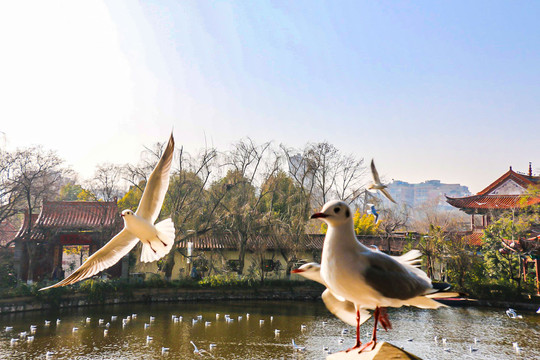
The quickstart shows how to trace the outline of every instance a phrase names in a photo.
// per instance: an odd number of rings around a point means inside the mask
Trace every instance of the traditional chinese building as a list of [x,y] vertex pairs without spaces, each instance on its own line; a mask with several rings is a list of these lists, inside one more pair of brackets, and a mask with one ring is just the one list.
[[483,190],[475,195],[456,198],[446,196],[447,202],[451,205],[470,215],[471,215],[471,232],[469,235],[470,245],[481,245],[483,230],[504,211],[516,211],[524,207],[540,203],[540,197],[532,197],[527,195],[527,190],[529,186],[540,185],[540,176],[533,176],[531,163],[529,166],[529,170],[528,174],[524,174],[513,171],[512,167],[504,174]]
[[[96,251],[107,242],[122,228],[122,221],[115,201],[110,202],[62,201],[44,201],[41,211],[38,215],[34,214],[30,217],[26,214],[24,222],[15,239],[15,252],[14,257],[15,269],[19,279],[37,281],[50,277],[54,270],[62,267],[63,247],[69,245],[79,245],[88,246],[90,255]],[[109,269],[110,274],[118,276],[121,272],[121,264]]]
[[[523,208],[531,205],[540,204],[540,196],[529,196],[528,187],[540,185],[540,176],[534,176],[532,172],[532,165],[529,163],[529,172],[525,174],[513,171],[512,167],[504,174],[483,190],[475,195],[465,197],[455,198],[446,196],[448,203],[470,215],[471,215],[471,230],[466,235],[469,245],[478,246],[482,245],[484,229],[501,214],[506,211],[518,212]],[[533,265],[536,274],[537,291],[540,295],[540,232],[527,239],[519,239],[515,240],[509,239],[504,240],[502,252],[514,251],[519,253],[523,261],[523,272],[526,278],[529,265]]]

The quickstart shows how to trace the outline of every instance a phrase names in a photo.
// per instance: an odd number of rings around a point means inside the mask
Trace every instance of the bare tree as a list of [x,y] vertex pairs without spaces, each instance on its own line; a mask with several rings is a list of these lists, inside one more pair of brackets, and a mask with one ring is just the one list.
[[410,213],[408,208],[404,205],[400,207],[396,206],[388,208],[383,208],[379,210],[381,218],[379,221],[379,226],[378,228],[380,232],[379,235],[382,241],[383,248],[381,250],[385,251],[390,252],[391,250],[390,242],[396,231],[402,230],[406,230],[409,220]]
[[14,169],[14,165],[11,154],[5,151],[0,151],[0,223],[6,221],[18,213],[18,206],[22,197],[22,192],[18,191],[19,189],[18,184],[12,180]]
[[309,197],[311,206],[318,208],[325,204],[328,200],[340,199],[350,204],[357,200],[362,193],[364,187],[363,180],[365,170],[363,159],[358,159],[351,155],[344,155],[334,146],[326,142],[307,144],[303,150],[291,149],[281,146],[288,163],[290,175]]
[[[61,167],[63,162],[54,151],[46,151],[40,147],[33,147],[21,150],[18,150],[12,154],[9,160],[13,165],[13,169],[9,181],[16,187],[20,197],[24,202],[24,206],[30,217],[40,208],[44,199],[49,198],[53,198],[58,192],[59,188],[63,183],[62,179],[71,172]],[[32,231],[32,221],[29,221],[28,226],[27,239],[25,239],[25,246],[28,257],[28,280],[33,281],[33,273],[37,251],[37,244],[30,240],[30,235]]]
[[[163,268],[166,278],[170,279],[175,262],[174,257],[179,245],[184,243],[188,237],[202,235],[214,229],[215,214],[219,204],[223,197],[212,197],[206,190],[216,168],[217,151],[212,148],[206,148],[195,158],[190,157],[181,147],[177,157],[177,168],[172,176],[168,194],[166,198],[164,207],[175,223],[176,239],[173,249],[167,256]],[[210,266],[210,271],[215,270]]]
[[269,226],[268,215],[260,210],[260,203],[272,192],[273,188],[262,189],[259,184],[265,183],[267,179],[275,175],[279,170],[279,162],[278,154],[270,149],[270,143],[265,143],[259,146],[250,139],[240,141],[234,145],[232,150],[226,154],[228,172],[226,176],[212,186],[213,194],[221,194],[223,200],[220,203],[220,215],[223,221],[220,225],[222,230],[235,234],[238,240],[239,254],[239,273],[243,273],[248,240],[254,235],[267,230]]
[[123,166],[109,163],[98,164],[95,171],[93,179],[90,180],[89,185],[90,190],[99,198],[105,201],[111,201],[115,198],[119,197],[121,193],[120,187],[120,183],[122,179],[124,167]]

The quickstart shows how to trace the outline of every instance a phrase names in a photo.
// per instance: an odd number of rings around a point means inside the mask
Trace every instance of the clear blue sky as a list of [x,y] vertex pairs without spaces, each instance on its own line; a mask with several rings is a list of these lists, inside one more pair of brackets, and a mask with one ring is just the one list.
[[112,1],[81,3],[48,1],[29,4],[10,2],[0,4],[0,43],[4,44],[0,64],[0,119],[3,144],[11,148],[39,143],[56,150],[83,176],[91,176],[95,164],[107,161],[118,163],[136,162],[143,146],[166,139],[173,125],[177,141],[193,153],[207,142],[223,150],[240,138],[248,136],[259,142],[271,141],[301,148],[306,142],[329,141],[342,150],[368,159],[374,156],[384,178],[416,182],[433,179],[466,185],[475,193],[512,167],[526,172],[529,160],[540,173],[540,152],[537,137],[540,132],[540,2],[507,1],[183,1]]

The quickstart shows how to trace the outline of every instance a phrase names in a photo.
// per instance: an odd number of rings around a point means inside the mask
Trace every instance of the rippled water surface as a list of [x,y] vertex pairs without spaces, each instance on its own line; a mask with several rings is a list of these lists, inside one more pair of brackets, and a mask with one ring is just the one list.
[[[243,302],[206,302],[144,305],[137,304],[69,309],[56,312],[28,312],[0,316],[0,359],[45,359],[47,352],[54,352],[50,359],[193,359],[202,357],[195,354],[191,341],[204,350],[203,357],[221,359],[324,359],[327,354],[322,348],[328,346],[330,353],[345,349],[354,344],[354,329],[342,323],[327,312],[323,304],[316,302],[290,302],[247,301]],[[380,331],[379,339],[388,341],[424,359],[540,359],[540,314],[521,312],[523,319],[509,319],[502,309],[454,308],[434,310],[404,308],[388,310],[394,328],[388,332]],[[38,325],[32,343],[20,338],[19,332],[30,331],[30,325]],[[362,340],[367,342],[372,323],[371,319],[362,326]],[[306,348],[305,353],[294,352],[291,343],[292,339]],[[122,319],[134,313],[138,315],[123,327]],[[517,356],[511,342],[517,342],[522,351]],[[436,344],[435,337],[448,339],[445,351],[440,339]],[[182,316],[184,321],[173,323],[172,315]],[[105,337],[104,331],[107,321],[111,324]],[[226,314],[235,320],[229,322],[224,319]],[[44,326],[45,320],[51,320],[51,326]],[[349,329],[348,334],[341,335],[342,329]],[[117,321],[110,321],[113,315],[119,316]],[[20,339],[11,346],[11,338]],[[151,336],[153,340],[147,343],[146,336]],[[6,326],[12,326],[14,330],[6,331]],[[279,336],[275,336],[275,328],[280,330]],[[201,314],[202,320],[192,323]],[[99,318],[104,319],[104,325],[99,324]],[[210,343],[217,346],[209,351]],[[162,354],[163,346],[170,349]],[[301,330],[301,324],[306,325],[305,330]],[[144,323],[151,324],[146,330]],[[150,323],[150,316],[156,319]],[[56,325],[56,318],[62,320]],[[473,343],[475,336],[479,343]],[[469,346],[476,350],[471,353]],[[216,313],[221,314],[216,321]],[[79,331],[73,332],[75,326]]]

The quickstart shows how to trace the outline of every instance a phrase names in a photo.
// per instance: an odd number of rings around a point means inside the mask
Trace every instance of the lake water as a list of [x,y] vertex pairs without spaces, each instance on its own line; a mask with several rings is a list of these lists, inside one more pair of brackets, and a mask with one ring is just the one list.
[[[323,349],[326,345],[332,353],[354,345],[355,330],[329,315],[322,303],[291,301],[239,301],[160,304],[128,304],[104,307],[89,307],[69,309],[56,312],[27,312],[0,316],[0,359],[45,359],[48,351],[55,353],[49,359],[198,359],[202,357],[221,359],[323,359],[328,355]],[[388,341],[424,359],[540,359],[540,314],[520,312],[522,319],[509,319],[503,309],[465,308],[452,308],[433,310],[402,308],[388,310],[394,328],[387,332],[380,330],[378,339]],[[32,343],[20,338],[19,333],[30,330],[30,325],[38,325]],[[371,319],[361,327],[362,341],[368,341],[372,325]],[[291,343],[292,339],[306,348],[305,353],[294,352]],[[201,356],[196,355],[190,341],[194,342],[199,348],[208,351]],[[122,319],[134,313],[138,315],[123,327]],[[516,354],[511,342],[518,342],[522,354]],[[445,351],[440,339],[436,344],[435,337],[448,339]],[[172,315],[183,316],[182,322],[172,322]],[[104,331],[107,321],[111,324],[105,337]],[[235,321],[228,322],[224,319],[226,314]],[[349,329],[348,335],[341,335],[342,329]],[[51,320],[50,326],[44,326],[45,320]],[[20,339],[11,346],[11,338]],[[6,331],[5,326],[12,326],[14,330]],[[280,330],[279,337],[275,336],[275,328]],[[117,321],[111,321],[111,316],[118,316]],[[147,343],[146,336],[150,336],[154,339]],[[163,346],[170,349],[162,354]],[[200,315],[203,319],[192,323]],[[99,324],[99,318],[104,319],[104,324]],[[301,331],[301,325],[306,325],[305,331]],[[470,353],[469,346],[477,350]],[[217,345],[209,351],[210,344]],[[475,336],[479,343],[473,344]],[[216,321],[216,312],[221,316]],[[150,316],[156,319],[150,323]],[[56,325],[56,318],[62,320]],[[145,323],[151,325],[145,330]],[[73,332],[75,326],[79,331]]]

